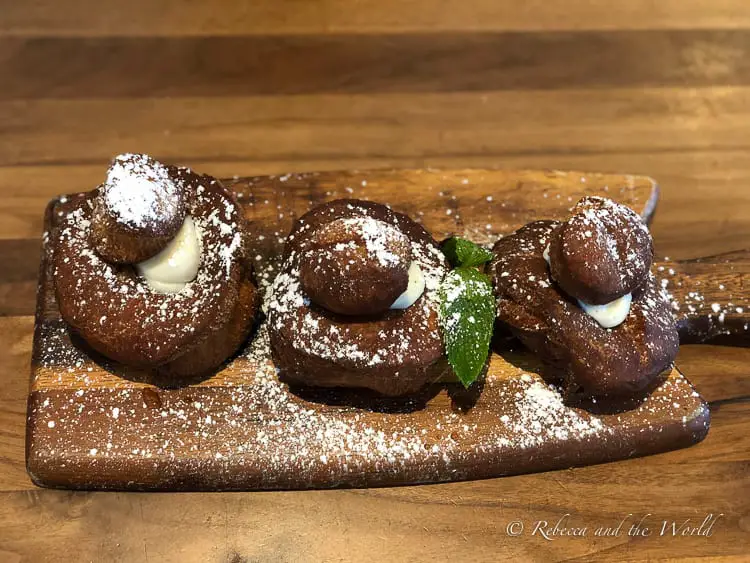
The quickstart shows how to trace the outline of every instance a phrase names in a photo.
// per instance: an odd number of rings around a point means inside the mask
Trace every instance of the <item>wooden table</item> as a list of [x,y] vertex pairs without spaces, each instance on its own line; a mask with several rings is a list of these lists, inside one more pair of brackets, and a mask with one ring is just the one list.
[[[0,335],[0,559],[4,561],[272,561],[464,559],[471,560],[639,560],[644,558],[713,556],[742,561],[750,552],[750,351],[741,348],[684,346],[678,365],[711,403],[714,424],[706,441],[689,450],[602,466],[486,481],[391,489],[229,494],[128,494],[74,493],[36,489],[24,473],[25,404],[42,214],[46,200],[59,193],[90,189],[102,178],[107,160],[120,151],[143,151],[220,176],[352,167],[423,166],[555,167],[651,174],[661,182],[663,197],[653,228],[659,258],[685,259],[750,247],[750,10],[742,0],[646,0],[444,1],[410,0],[222,2],[129,2],[0,0]],[[660,536],[663,521],[698,525],[707,514],[722,515],[707,537]],[[532,534],[538,520],[552,526],[562,518],[562,528],[588,527],[585,538]],[[619,536],[595,537],[596,527],[614,526],[626,519]],[[643,518],[650,536],[628,536],[629,527]]]

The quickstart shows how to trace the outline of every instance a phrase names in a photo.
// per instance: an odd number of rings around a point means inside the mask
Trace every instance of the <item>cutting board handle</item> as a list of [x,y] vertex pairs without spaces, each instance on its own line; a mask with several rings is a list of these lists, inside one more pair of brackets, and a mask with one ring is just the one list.
[[654,270],[658,280],[671,296],[680,334],[680,343],[713,343],[746,346],[750,345],[750,282],[750,258],[750,250],[742,250],[708,257],[683,261],[656,263]]

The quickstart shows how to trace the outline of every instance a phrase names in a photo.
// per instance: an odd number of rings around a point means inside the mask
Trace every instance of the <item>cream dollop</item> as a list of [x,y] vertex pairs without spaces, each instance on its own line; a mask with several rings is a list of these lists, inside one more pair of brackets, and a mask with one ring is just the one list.
[[595,320],[604,328],[612,328],[617,326],[623,322],[629,314],[633,295],[629,293],[611,302],[601,305],[593,305],[585,303],[579,300],[578,302],[582,309]]
[[417,262],[412,261],[408,271],[409,278],[407,288],[394,302],[389,309],[395,309],[402,310],[411,306],[421,296],[425,289],[425,280],[422,272]]
[[[593,318],[604,328],[613,328],[624,322],[630,311],[632,300],[632,294],[629,293],[609,303],[598,305],[593,305],[577,300],[583,311]],[[544,259],[549,265],[550,259],[549,253],[551,245],[548,244],[543,252]]]
[[187,216],[177,234],[159,254],[145,261],[136,264],[136,269],[145,279],[151,289],[159,293],[175,293],[180,291],[185,285],[196,277],[201,261],[201,245],[197,229],[192,218]]

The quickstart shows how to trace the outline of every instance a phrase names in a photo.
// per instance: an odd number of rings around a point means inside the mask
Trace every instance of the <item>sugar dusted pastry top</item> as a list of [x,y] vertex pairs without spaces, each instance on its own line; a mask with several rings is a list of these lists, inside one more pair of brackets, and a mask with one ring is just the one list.
[[552,233],[549,244],[549,254],[552,277],[566,293],[588,304],[599,305],[611,302],[635,290],[644,283],[653,260],[653,243],[649,232],[639,215],[627,207],[605,198],[597,197],[585,197],[573,208],[570,218]]
[[365,216],[335,219],[312,231],[299,251],[300,284],[302,288],[312,301],[333,312],[345,315],[374,315],[386,311],[407,288],[412,257],[411,243],[407,236],[395,227],[385,222]]
[[[651,263],[650,237],[639,219],[635,222],[625,213],[627,224],[623,225],[621,211],[606,201],[593,201],[589,197],[573,209],[574,228],[566,231],[567,224],[553,221],[537,221],[498,241],[493,249],[494,256],[490,269],[498,306],[498,319],[512,330],[524,344],[543,359],[559,368],[571,390],[583,390],[587,395],[636,395],[656,381],[660,373],[669,368],[677,352],[679,340],[668,301],[649,270]],[[595,293],[577,293],[591,299],[595,295],[612,297],[629,290],[632,301],[622,321],[613,327],[605,327],[577,297],[566,291],[561,279],[574,282],[600,280],[587,287]],[[566,265],[572,265],[562,277],[555,266],[557,253],[569,251],[575,256],[573,261],[565,254]],[[581,235],[592,239],[595,231],[602,244],[570,243]],[[579,273],[597,272],[596,267],[606,271],[611,267],[621,275],[586,276]],[[597,216],[587,225],[581,221],[591,211]],[[628,232],[609,232],[610,225],[619,225]],[[552,243],[547,263],[547,251],[555,237],[568,243]],[[582,225],[591,228],[591,236],[580,230]],[[578,262],[584,254],[586,263]],[[610,284],[614,279],[617,291]]]
[[101,257],[112,263],[135,263],[149,259],[164,249],[177,234],[187,216],[186,192],[183,180],[166,166],[145,155],[128,153],[116,157],[109,168],[105,182],[100,186],[93,200],[93,211],[91,217],[91,237],[94,248]]
[[[422,227],[407,217],[378,204],[355,200],[338,200],[318,207],[300,218],[287,239],[283,263],[273,286],[268,308],[269,331],[277,362],[283,375],[300,383],[329,387],[366,387],[391,396],[414,391],[438,376],[436,365],[443,358],[444,348],[438,317],[438,287],[448,268],[445,258],[436,243]],[[401,310],[391,309],[392,299],[408,285],[408,266],[416,262],[423,277],[424,289],[411,305]],[[349,290],[359,291],[349,299],[349,314],[328,309],[325,300],[309,295],[305,288],[314,287],[315,283],[323,284],[319,292],[343,301]],[[378,294],[378,303],[364,316],[360,313],[374,292]],[[331,283],[328,264],[339,264],[339,282]],[[304,282],[302,277],[308,267],[318,282]],[[348,284],[350,279],[353,283],[339,296],[340,284]],[[347,264],[353,267],[348,273],[344,268]],[[337,234],[329,240],[329,231]]]
[[168,167],[143,154],[133,154],[127,153],[115,158],[108,171],[106,180],[100,189],[101,198],[97,200],[104,208],[106,213],[113,215],[119,222],[132,229],[139,229],[148,234],[155,234],[170,230],[174,234],[185,215],[185,195],[179,178],[170,175]]
[[[117,159],[112,167],[116,169],[126,163],[138,162],[134,172],[136,180],[125,178],[122,171],[108,175],[108,182],[119,177],[115,183],[59,204],[59,216],[54,233],[53,259],[56,294],[62,316],[94,348],[108,357],[129,365],[147,368],[163,367],[199,347],[212,335],[225,327],[241,308],[247,312],[251,300],[257,307],[257,299],[241,289],[254,286],[250,280],[251,270],[247,260],[244,239],[244,216],[232,193],[211,177],[198,175],[188,169],[162,165],[144,156],[126,155]],[[124,232],[137,233],[133,238],[120,240],[121,250],[132,255],[142,254],[141,241],[153,242],[144,232],[165,232],[163,225],[181,217],[176,233],[190,220],[200,254],[194,278],[159,291],[139,273],[141,262],[124,263],[110,259],[99,252],[101,237],[109,235],[111,231],[99,232],[92,227],[102,209],[108,209]],[[136,191],[141,195],[153,188],[159,195],[139,206],[127,195],[113,195],[114,190],[142,184],[148,178],[157,178],[157,183],[149,188],[141,186]],[[183,202],[184,210],[167,206],[166,211],[162,209],[163,202]],[[172,239],[167,238],[156,252],[164,252]],[[167,259],[180,259],[178,254],[168,254]],[[173,197],[172,189],[179,189],[179,197]],[[111,202],[120,202],[110,208]]]

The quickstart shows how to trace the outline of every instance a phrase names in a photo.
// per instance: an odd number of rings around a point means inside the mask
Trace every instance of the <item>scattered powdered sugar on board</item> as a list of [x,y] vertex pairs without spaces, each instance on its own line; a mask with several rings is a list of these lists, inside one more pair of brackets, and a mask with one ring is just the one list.
[[670,303],[682,337],[691,342],[707,340],[718,336],[733,335],[745,335],[750,333],[750,324],[747,320],[747,314],[750,310],[750,303],[745,296],[744,284],[745,270],[731,261],[717,262],[717,274],[711,279],[707,279],[701,269],[701,262],[697,261],[697,275],[692,275],[691,271],[695,266],[694,261],[683,264],[665,262],[655,268],[662,291]]
[[[623,430],[650,440],[675,420],[687,426],[697,414],[687,409],[699,399],[682,377],[675,374],[634,411],[613,415],[598,415],[565,405],[559,390],[541,380],[537,374],[516,369],[495,354],[481,397],[467,413],[451,409],[443,391],[425,409],[417,404],[407,410],[379,413],[353,406],[336,406],[303,398],[278,379],[270,357],[267,330],[263,323],[249,344],[226,369],[205,382],[180,389],[161,389],[139,386],[106,372],[70,342],[65,325],[51,322],[46,331],[39,331],[34,353],[38,355],[46,343],[50,349],[41,357],[42,378],[59,375],[58,386],[33,398],[29,411],[36,451],[66,464],[66,474],[77,476],[79,485],[102,486],[101,475],[110,476],[109,486],[134,488],[193,487],[210,489],[356,485],[443,481],[516,472],[519,457],[536,460],[545,450],[575,452],[569,460],[556,458],[561,465],[585,462],[587,454],[603,443],[619,449],[612,459],[629,456],[638,437],[622,442]],[[261,288],[269,288],[278,270],[278,262],[263,256],[256,274]],[[133,468],[143,468],[144,481],[116,481],[133,475]],[[277,208],[276,203],[259,197],[244,204]],[[479,460],[493,460],[485,475],[476,473]],[[283,245],[283,228],[274,227],[268,232],[278,238],[274,245]],[[129,388],[107,388],[114,381],[120,381]],[[275,212],[288,218],[293,212],[280,208]]]
[[599,418],[581,413],[565,405],[559,388],[534,379],[529,374],[521,374],[521,380],[529,385],[516,392],[510,403],[515,411],[515,416],[509,418],[507,423],[511,433],[517,439],[520,446],[526,448],[538,446],[551,440],[560,441],[585,438],[589,436],[611,434],[612,429],[605,426]]
[[[33,403],[31,416],[45,430],[43,447],[48,455],[66,458],[69,471],[81,471],[95,479],[96,473],[132,475],[132,467],[150,467],[148,481],[127,483],[130,488],[165,487],[187,481],[197,488],[261,488],[385,484],[391,482],[422,482],[452,480],[475,476],[476,464],[487,458],[496,461],[484,469],[488,476],[514,472],[516,465],[504,464],[503,460],[540,456],[567,446],[572,463],[594,451],[591,441],[629,449],[643,430],[660,431],[647,422],[655,417],[670,417],[687,425],[696,415],[674,399],[686,395],[687,383],[679,375],[671,377],[632,413],[599,416],[564,404],[559,388],[545,382],[535,374],[518,370],[512,379],[490,373],[479,401],[466,413],[445,408],[425,410],[418,406],[381,415],[361,407],[331,407],[305,398],[280,381],[272,364],[266,327],[262,326],[254,339],[229,367],[234,375],[220,386],[160,390],[149,387],[121,389],[83,388],[72,396],[51,396]],[[632,437],[624,440],[621,427],[633,424]],[[615,457],[626,457],[629,453],[622,450]]]

